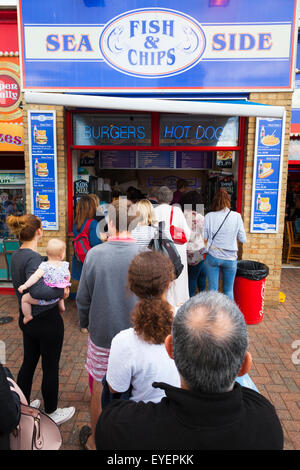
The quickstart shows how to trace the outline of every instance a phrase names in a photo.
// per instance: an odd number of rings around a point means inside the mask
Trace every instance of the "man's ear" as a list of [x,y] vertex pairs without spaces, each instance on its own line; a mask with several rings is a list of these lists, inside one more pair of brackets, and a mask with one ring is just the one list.
[[170,358],[173,359],[173,349],[172,336],[170,335],[168,335],[165,340],[165,347]]
[[250,370],[252,366],[252,358],[251,354],[247,351],[245,355],[245,357],[239,373],[238,375],[239,377],[244,375],[248,373]]

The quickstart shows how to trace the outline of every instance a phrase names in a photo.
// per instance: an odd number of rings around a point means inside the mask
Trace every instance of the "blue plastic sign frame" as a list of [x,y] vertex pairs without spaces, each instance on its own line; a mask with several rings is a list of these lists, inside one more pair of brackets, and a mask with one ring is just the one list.
[[231,91],[288,91],[293,89],[297,24],[297,0],[233,0],[214,7],[210,2],[167,0],[162,7],[158,1],[140,0],[138,9],[134,0],[101,2],[85,0],[50,0],[44,3],[33,0],[19,0],[20,49],[22,53],[22,90],[47,91],[86,91],[106,94],[143,93],[198,93],[202,90],[218,92]]
[[251,218],[250,233],[278,233],[280,210],[281,184],[282,176],[282,165],[284,145],[285,115],[283,119],[277,119],[257,118],[256,123],[256,133],[254,162],[252,196]]
[[57,155],[56,132],[56,110],[47,111],[31,110],[28,115],[29,150],[30,172],[31,208],[32,213],[41,219],[43,230],[59,230],[58,215],[57,175]]

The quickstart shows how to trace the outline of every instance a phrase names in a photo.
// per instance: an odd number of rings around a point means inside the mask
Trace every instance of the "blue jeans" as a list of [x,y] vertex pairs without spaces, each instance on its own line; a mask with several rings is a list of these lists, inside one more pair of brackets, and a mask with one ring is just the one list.
[[200,263],[194,266],[188,265],[189,288],[189,293],[190,297],[194,296],[196,292],[196,288],[198,287],[199,292],[207,290],[206,289],[206,270],[205,263],[206,262],[202,261]]
[[219,284],[219,280],[220,268],[222,268],[223,280],[223,288],[224,294],[233,299],[233,288],[237,267],[237,260],[229,260],[216,258],[207,253],[205,261],[206,268],[208,281],[208,289],[218,291]]

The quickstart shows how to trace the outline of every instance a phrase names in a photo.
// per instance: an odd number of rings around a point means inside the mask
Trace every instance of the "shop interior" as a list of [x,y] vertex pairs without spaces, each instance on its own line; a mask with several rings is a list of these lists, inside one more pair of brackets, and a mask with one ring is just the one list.
[[213,196],[220,187],[226,189],[231,196],[233,210],[236,210],[237,198],[238,166],[239,151],[220,151],[214,152],[206,151],[172,152],[156,151],[138,151],[116,150],[112,149],[103,151],[93,150],[86,151],[82,150],[72,150],[74,196],[74,209],[77,200],[81,195],[89,193],[97,194],[102,203],[110,203],[115,190],[119,191],[125,196],[129,187],[137,188],[145,198],[153,187],[167,186],[175,192],[177,180],[184,179],[188,182],[189,189],[198,191],[201,195],[205,211],[208,213]]

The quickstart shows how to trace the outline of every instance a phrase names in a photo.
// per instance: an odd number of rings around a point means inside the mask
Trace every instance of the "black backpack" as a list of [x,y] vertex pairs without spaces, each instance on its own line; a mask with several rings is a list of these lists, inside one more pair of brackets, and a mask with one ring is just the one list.
[[149,242],[148,248],[154,251],[160,251],[164,254],[170,259],[174,266],[174,270],[175,280],[179,277],[182,272],[184,267],[181,261],[181,258],[173,241],[169,239],[164,236],[164,222],[159,222],[158,230],[156,236]]

